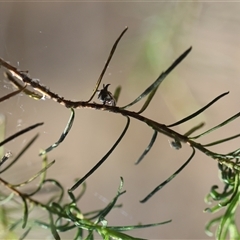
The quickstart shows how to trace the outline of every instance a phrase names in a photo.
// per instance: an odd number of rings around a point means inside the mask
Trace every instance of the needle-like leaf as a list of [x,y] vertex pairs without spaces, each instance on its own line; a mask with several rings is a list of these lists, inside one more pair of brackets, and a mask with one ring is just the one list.
[[154,131],[153,135],[149,144],[142,154],[139,158],[135,163],[136,165],[140,163],[142,160],[147,154],[151,149],[154,144],[155,141],[157,137],[158,132],[155,130]]
[[101,83],[101,81],[105,73],[110,62],[115,51],[120,40],[126,31],[127,31],[128,27],[125,27],[125,28],[118,38],[115,42],[111,50],[108,58],[100,75],[94,89],[92,94],[88,101],[85,102],[90,102],[92,100],[96,93]]
[[189,136],[196,131],[203,127],[205,124],[204,122],[201,123],[195,126],[185,133],[184,136]]
[[148,88],[133,101],[125,106],[123,107],[121,107],[121,109],[125,109],[133,105],[139,101],[143,98],[145,97],[160,85],[162,82],[173,69],[188,55],[192,48],[191,46],[189,49],[188,49],[176,59],[173,63],[167,70],[160,74],[160,75]]
[[25,153],[27,149],[29,149],[30,146],[34,143],[37,138],[38,138],[39,134],[36,134],[26,145],[17,156],[16,156],[12,162],[3,169],[0,172],[1,173],[2,173],[8,169],[19,160],[21,156]]
[[213,131],[218,129],[218,128],[222,127],[227,124],[239,117],[240,117],[240,112],[238,112],[238,113],[234,115],[218,125],[198,135],[193,137],[190,137],[190,139],[196,139],[203,136],[204,135],[205,135]]
[[154,96],[157,91],[159,86],[161,85],[159,84],[156,88],[152,90],[148,96],[148,97],[145,102],[141,109],[140,110],[139,112],[138,110],[138,114],[140,114],[146,110],[146,109],[149,105]]
[[221,98],[228,94],[229,94],[229,92],[225,92],[214,99],[209,103],[205,106],[192,114],[184,118],[179,121],[178,121],[175,123],[168,125],[166,126],[169,127],[173,127],[181,124],[195,117],[204,111],[212,105]]
[[112,147],[104,156],[88,173],[74,184],[68,191],[71,192],[73,191],[80,185],[92,174],[101,166],[113,151],[117,146],[120,142],[124,136],[129,126],[130,122],[130,118],[127,116],[126,115],[127,121],[126,125],[123,131],[117,140]]
[[42,123],[39,123],[32,125],[31,126],[24,129],[20,131],[9,137],[0,143],[0,146],[2,146],[8,142],[27,132],[32,130],[37,127],[43,125],[43,121]]
[[28,207],[25,197],[24,199],[24,195],[21,195],[21,198],[24,204],[24,210],[23,219],[22,228],[24,229],[26,227],[28,218],[28,213],[29,215],[28,211]]
[[115,226],[111,227],[113,226],[108,226],[109,229],[112,229],[116,231],[128,231],[136,229],[140,229],[144,228],[153,227],[165,224],[172,222],[172,220],[168,220],[163,222],[158,223],[148,224],[142,224],[131,226]]
[[23,86],[15,79],[11,73],[7,72],[5,72],[5,74],[9,81],[16,87],[30,97],[36,100],[38,100],[42,99],[43,96],[34,92],[29,90],[29,89],[26,88],[26,84],[25,86]]
[[50,226],[51,232],[55,240],[61,240],[61,239],[58,233],[55,225],[53,219],[52,213],[50,212],[49,211]]
[[52,145],[46,149],[44,151],[40,152],[39,156],[41,156],[49,152],[58,146],[66,137],[71,129],[71,127],[72,127],[75,115],[75,112],[73,108],[71,108],[71,114],[68,122],[67,125],[64,130],[58,141],[56,142]]
[[114,98],[116,103],[117,103],[121,92],[121,88],[122,90],[121,86],[118,86],[115,90],[114,94],[113,95]]
[[208,147],[213,146],[219,144],[229,141],[236,138],[240,137],[240,134],[239,134],[226,138],[216,141],[206,144],[204,144],[201,146]]
[[26,231],[20,236],[19,240],[24,240],[28,234],[31,230],[33,228],[30,227],[26,230],[28,231]]
[[47,171],[46,170],[52,166],[55,162],[55,160],[54,160],[47,165],[47,166],[42,169],[36,174],[34,176],[23,182],[15,185],[12,185],[12,187],[21,187],[33,181],[34,180],[43,173]]
[[127,191],[125,191],[121,192],[121,191],[123,187],[123,179],[124,178],[120,177],[121,180],[120,185],[118,189],[117,194],[113,199],[104,209],[100,211],[98,219],[99,220],[95,223],[98,223],[104,220],[107,215],[115,205],[119,197]]
[[139,202],[144,203],[148,200],[157,192],[161,189],[174,178],[184,169],[191,160],[195,154],[195,149],[192,147],[193,152],[192,153],[188,160],[174,173],[167,179],[158,186],[149,194],[142,200]]
[[24,85],[24,86],[17,90],[13,92],[11,92],[11,93],[4,96],[0,98],[0,102],[2,102],[18,94],[24,90],[22,89],[25,89],[27,85]]

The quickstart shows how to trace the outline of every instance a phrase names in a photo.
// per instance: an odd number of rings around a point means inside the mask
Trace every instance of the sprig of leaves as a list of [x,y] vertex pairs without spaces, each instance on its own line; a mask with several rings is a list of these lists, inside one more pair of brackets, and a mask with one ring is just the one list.
[[[65,190],[60,182],[54,179],[47,178],[47,170],[55,164],[55,160],[49,163],[46,154],[47,150],[44,152],[41,151],[42,161],[42,169],[28,179],[18,184],[13,184],[0,177],[0,183],[10,191],[9,195],[1,194],[0,205],[0,210],[7,209],[12,202],[17,203],[17,208],[23,208],[22,218],[15,220],[11,218],[11,223],[7,223],[8,215],[2,213],[1,215],[6,226],[6,232],[11,233],[20,225],[24,231],[18,239],[26,239],[29,233],[39,226],[49,230],[54,238],[54,239],[59,240],[61,239],[61,232],[65,232],[74,229],[76,230],[74,239],[83,239],[84,231],[88,234],[86,239],[94,239],[94,233],[96,233],[104,239],[142,239],[133,237],[122,232],[138,229],[157,226],[171,222],[171,220],[157,223],[141,225],[123,226],[114,226],[108,225],[107,216],[114,208],[122,206],[117,204],[119,197],[127,191],[122,191],[123,187],[123,177],[120,178],[120,184],[117,193],[110,203],[103,209],[93,211],[83,214],[78,206],[78,202],[86,191],[86,183],[82,184],[83,188],[79,195],[75,196],[72,192],[74,187],[67,192],[71,202],[65,202],[64,199]],[[46,183],[51,183],[58,187],[59,191],[51,197],[49,199],[46,204],[34,198],[40,190],[44,189]],[[0,171],[2,173],[13,167],[16,163],[31,146],[35,142],[39,135],[37,133],[7,166]],[[29,215],[33,207],[47,211],[49,218],[49,222],[43,222],[37,219],[32,219]],[[44,123],[35,124],[5,139],[0,144],[0,146],[4,146],[5,144],[43,124]],[[130,121],[129,117],[126,117],[127,123],[122,133],[114,145],[98,164],[102,164],[117,146],[124,136],[129,126]],[[23,193],[20,188],[27,185],[37,178],[40,178],[39,183],[36,189],[30,193]],[[74,111],[72,108],[72,113],[67,126],[60,138],[51,148],[57,147],[61,141],[63,141],[70,129],[74,116]],[[1,162],[2,168],[6,163],[10,157],[10,154],[6,153],[2,158]],[[82,183],[81,179],[76,182],[75,187],[76,188]],[[94,169],[88,174],[90,175],[95,171]],[[19,204],[18,198],[20,198],[22,204]],[[7,235],[0,235],[0,237],[3,237]],[[1,99],[6,99],[6,97]]]
[[[143,116],[142,113],[148,108],[160,85],[166,78],[186,57],[192,49],[192,46],[182,53],[170,66],[167,70],[163,71],[155,81],[148,87],[134,100],[122,107],[99,104],[91,101],[97,92],[107,68],[119,42],[127,29],[126,27],[115,42],[111,50],[107,60],[91,95],[87,101],[75,101],[67,100],[55,93],[35,79],[29,77],[27,72],[22,71],[0,58],[0,64],[8,70],[7,77],[18,89],[18,90],[0,99],[1,102],[14,96],[22,91],[26,94],[39,100],[41,96],[45,96],[61,104],[72,111],[70,118],[59,140],[44,151],[39,155],[43,155],[57,147],[65,138],[69,132],[72,126],[74,118],[74,109],[87,108],[111,112],[115,114],[119,114],[127,118],[127,123],[121,135],[110,149],[97,164],[73,185],[68,191],[68,195],[72,201],[64,206],[61,205],[64,191],[60,183],[52,179],[48,179],[42,178],[39,189],[43,187],[45,182],[51,182],[57,185],[60,190],[60,195],[51,199],[48,204],[43,204],[32,199],[29,195],[23,194],[12,185],[6,182],[1,178],[0,181],[16,195],[20,197],[24,205],[24,211],[23,226],[25,227],[27,223],[28,207],[28,202],[41,207],[49,212],[50,223],[40,223],[48,227],[57,240],[59,237],[58,232],[73,228],[77,225],[78,229],[75,239],[82,237],[82,230],[88,230],[89,233],[87,239],[92,239],[94,231],[99,233],[104,239],[135,239],[126,235],[115,231],[109,226],[105,220],[105,216],[114,206],[121,193],[119,189],[116,196],[110,204],[104,209],[99,211],[96,215],[98,218],[94,222],[84,217],[77,205],[76,199],[73,193],[79,186],[83,185],[87,178],[97,170],[108,158],[120,142],[128,129],[130,123],[130,119],[133,118],[146,124],[153,130],[153,134],[147,147],[140,156],[136,163],[140,163],[143,158],[147,155],[154,145],[158,132],[170,138],[171,146],[178,150],[185,144],[189,145],[192,150],[192,154],[180,168],[160,184],[141,201],[142,203],[147,201],[155,195],[159,190],[173,179],[184,169],[194,156],[196,150],[200,151],[209,157],[217,161],[225,187],[223,193],[218,193],[215,186],[213,186],[207,200],[211,198],[215,201],[221,201],[215,206],[206,210],[213,213],[221,209],[226,208],[225,214],[211,221],[207,227],[208,232],[212,225],[218,223],[218,226],[216,235],[218,239],[225,239],[228,234],[232,237],[239,237],[235,219],[236,212],[239,202],[239,183],[240,167],[239,163],[240,155],[240,148],[227,153],[217,153],[210,150],[209,147],[229,141],[240,136],[239,134],[215,141],[211,143],[203,144],[196,141],[206,134],[209,134],[225,126],[239,117],[240,113],[238,113],[210,129],[192,137],[193,133],[203,127],[203,123],[193,127],[185,133],[180,133],[172,129],[174,127],[189,121],[205,111],[223,97],[227,95],[229,92],[222,93],[197,111],[171,124],[167,125]],[[145,98],[147,98],[138,112],[131,111],[129,108]],[[14,138],[24,133],[42,124],[36,124],[25,130],[21,131],[14,136]],[[121,86],[119,86],[113,95],[117,103],[121,90]],[[60,219],[68,219],[71,223],[62,225]],[[45,173],[48,164],[39,173],[36,177]],[[37,95],[30,90],[26,89],[27,85],[32,87],[37,93]],[[11,137],[1,142],[0,146],[13,139]],[[2,166],[9,159],[4,155],[2,161]],[[54,215],[58,216],[57,221],[54,221]],[[17,78],[21,83],[15,81]],[[122,178],[120,186],[123,184]]]

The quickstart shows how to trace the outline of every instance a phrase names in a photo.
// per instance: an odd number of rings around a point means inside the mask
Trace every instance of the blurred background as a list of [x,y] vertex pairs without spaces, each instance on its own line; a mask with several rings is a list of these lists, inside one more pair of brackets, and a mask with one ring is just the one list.
[[[128,26],[128,30],[121,40],[104,78],[103,83],[111,83],[109,90],[113,92],[117,86],[122,85],[122,90],[118,105],[123,106],[133,100],[141,93],[182,53],[192,45],[194,49],[187,57],[164,81],[148,109],[142,115],[165,124],[170,124],[190,114],[205,105],[223,92],[230,91],[228,95],[198,117],[174,129],[183,134],[197,124],[203,121],[207,124],[199,133],[220,123],[239,111],[240,73],[239,66],[240,54],[239,3],[204,3],[196,1],[191,3],[163,2],[53,2],[0,3],[0,57],[23,70],[29,70],[31,77],[40,79],[41,83],[65,98],[73,100],[88,100],[113,44],[124,28]],[[128,132],[118,147],[109,158],[87,181],[87,192],[79,203],[80,208],[85,212],[103,208],[115,195],[122,175],[124,179],[124,189],[128,191],[119,199],[118,203],[123,203],[123,207],[112,211],[107,218],[109,225],[129,225],[153,223],[173,219],[172,223],[158,227],[129,232],[133,236],[151,239],[211,239],[203,232],[206,222],[216,216],[202,212],[208,206],[204,202],[204,198],[214,184],[220,185],[216,161],[198,152],[192,161],[183,172],[145,204],[139,203],[146,195],[178,169],[191,154],[191,150],[187,145],[178,151],[170,147],[168,138],[160,133],[152,150],[138,166],[133,165],[148,144],[152,135],[152,130],[144,124],[132,119]],[[68,136],[60,146],[48,154],[49,160],[55,159],[56,163],[48,170],[48,177],[58,179],[68,190],[76,178],[80,178],[95,165],[110,148],[120,135],[126,123],[125,118],[111,113],[82,109],[76,111],[75,122]],[[39,150],[48,147],[58,139],[64,128],[70,115],[70,111],[51,100],[35,101],[22,93],[1,104],[1,113],[6,117],[6,137],[37,122],[44,122],[43,126],[20,137],[5,146],[5,151],[10,151],[15,155],[20,151],[35,133],[40,132],[40,137],[19,162],[2,176],[11,183],[17,183],[27,179],[41,169],[41,159],[38,155]],[[227,126],[200,139],[203,144],[239,133],[239,119]],[[226,153],[239,148],[239,139],[211,148],[215,152]],[[29,239],[51,239],[49,230],[35,229],[29,235]],[[0,80],[0,95],[5,95],[13,91],[13,86],[2,76]],[[46,220],[49,216],[42,211],[37,214],[38,219]],[[63,239],[72,239],[73,233],[61,234]],[[138,110],[143,103],[139,103],[131,109]],[[31,187],[36,187],[38,180]]]

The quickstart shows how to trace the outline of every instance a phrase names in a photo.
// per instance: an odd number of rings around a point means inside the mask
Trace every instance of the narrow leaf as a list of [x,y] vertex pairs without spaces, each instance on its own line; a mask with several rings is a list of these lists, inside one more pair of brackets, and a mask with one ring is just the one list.
[[143,98],[145,97],[151,92],[159,86],[160,84],[174,68],[188,55],[192,48],[191,46],[189,49],[188,49],[174,61],[172,65],[164,72],[160,74],[160,76],[156,79],[154,83],[153,83],[139,96],[132,102],[127,105],[123,107],[120,108],[124,109],[127,108],[133,105],[139,101]]
[[216,130],[221,127],[222,127],[227,124],[234,120],[240,116],[240,112],[238,113],[226,120],[220,124],[206,131],[201,134],[198,135],[194,137],[190,137],[190,139],[196,139],[200,137],[202,137],[202,136],[214,131],[215,130]]
[[142,200],[139,202],[144,203],[148,200],[157,192],[161,189],[168,183],[178,175],[187,165],[191,160],[195,154],[195,149],[192,147],[193,152],[192,153],[188,160],[174,173],[167,179],[158,186],[149,194]]
[[[6,129],[6,118],[4,114],[0,114],[0,142],[4,140],[5,139]],[[4,146],[0,147],[0,156],[3,156],[4,154],[4,147],[2,147]]]
[[20,159],[20,158],[26,151],[35,141],[38,137],[39,135],[40,134],[36,134],[27,144],[15,158],[12,162],[3,169],[0,171],[0,173],[2,173],[8,169],[15,163]]
[[232,201],[228,206],[226,211],[224,215],[221,219],[221,221],[217,230],[217,235],[216,233],[217,239],[221,240],[222,238],[222,233],[224,230],[225,228],[226,230],[228,229],[226,225],[224,225],[228,223],[227,222],[231,220],[233,212],[235,212],[238,205],[239,197],[239,193],[235,195],[234,199],[232,199]]
[[181,124],[195,117],[201,113],[212,105],[221,98],[228,94],[229,94],[229,92],[225,92],[214,99],[209,103],[205,106],[192,114],[180,120],[175,123],[168,125],[166,126],[169,127],[173,127]]
[[[28,196],[32,196],[38,192],[42,187],[42,185],[43,185],[46,178],[47,172],[48,171],[44,171],[41,175],[41,176],[38,186],[35,191],[32,191],[34,192],[28,194]],[[41,158],[43,158],[42,161],[42,169],[46,168],[47,166],[48,161],[47,156],[48,155],[45,155]]]
[[192,128],[187,132],[183,135],[185,136],[189,136],[196,131],[203,127],[205,124],[204,122],[201,123]]
[[52,216],[51,212],[49,212],[50,224],[50,226],[51,232],[55,240],[61,240],[61,239],[58,233],[55,225],[53,220],[53,216]]
[[124,136],[129,126],[130,122],[130,118],[128,116],[124,116],[127,118],[127,123],[122,133],[110,150],[106,153],[102,159],[83,177],[74,184],[68,191],[71,192],[73,191],[80,185],[92,174],[101,166],[113,151],[117,146],[120,142]]
[[239,134],[226,138],[210,143],[201,145],[204,147],[208,147],[223,143],[239,137],[240,137],[240,134]]
[[140,163],[141,160],[142,162],[142,160],[147,154],[151,149],[157,137],[158,132],[155,130],[154,131],[153,135],[149,144],[142,154],[139,158],[135,163],[136,165]]
[[208,222],[206,226],[205,227],[205,232],[208,236],[212,237],[213,236],[213,232],[209,229],[212,227],[217,224],[219,223],[217,222],[221,222],[220,221],[222,217],[223,216],[220,216]]
[[75,115],[75,112],[73,108],[71,108],[71,114],[68,122],[67,125],[64,130],[58,141],[56,142],[45,150],[40,153],[39,156],[41,156],[49,152],[55,148],[62,142],[63,142],[66,137],[71,129],[71,127],[72,127]]
[[52,166],[55,162],[55,160],[54,160],[51,162],[45,167],[39,171],[39,172],[29,179],[21,183],[14,185],[11,186],[15,187],[21,187],[33,181],[34,180],[43,173],[47,171],[46,170]]
[[[63,186],[56,180],[54,179],[47,179],[42,183],[46,184],[45,183],[49,182],[56,186],[60,189],[60,194],[57,196],[55,196],[48,201],[50,203],[54,201],[58,202],[57,203],[61,202],[64,194],[64,190]],[[54,199],[59,198],[56,200]]]
[[18,94],[23,91],[24,87],[25,89],[27,85],[24,86],[17,90],[13,92],[11,92],[11,93],[4,96],[0,98],[0,102],[2,102]]
[[36,100],[38,100],[42,99],[43,96],[27,89],[26,86],[22,87],[22,86],[9,72],[5,72],[6,76],[11,83],[20,90],[24,92],[27,95],[32,98]]
[[11,152],[7,152],[7,154],[6,152],[2,158],[1,158],[0,162],[0,166],[4,164],[4,162],[6,162],[11,156],[12,155]]
[[37,127],[43,125],[43,122],[39,123],[32,125],[31,126],[24,129],[20,131],[9,137],[0,143],[0,147],[1,146],[12,140],[25,133],[32,130]]
[[118,189],[117,194],[109,204],[100,212],[99,217],[97,223],[101,222],[107,215],[112,209],[116,203],[119,197],[127,191],[121,192],[121,191],[123,187],[123,179],[121,176],[120,180],[121,179],[120,185]]
[[139,112],[138,110],[138,114],[140,114],[146,110],[146,109],[149,105],[154,96],[157,91],[159,86],[161,85],[159,84],[156,88],[152,90],[148,96],[148,97],[145,102],[141,109],[140,110]]
[[115,42],[111,50],[107,60],[101,73],[96,84],[92,94],[88,101],[85,102],[90,102],[92,100],[96,93],[100,85],[102,79],[105,73],[110,62],[115,51],[120,40],[126,31],[127,31],[128,27],[125,27],[125,28],[118,38]]
[[117,104],[121,91],[122,87],[120,86],[118,86],[115,91],[113,95],[114,98]]
[[24,240],[25,238],[31,230],[33,228],[29,227],[27,231],[26,231],[20,236],[19,240]]
[[130,226],[108,226],[108,229],[111,229],[117,231],[130,231],[135,229],[139,229],[153,227],[166,224],[172,222],[172,220],[168,220],[163,222],[158,223],[148,224],[141,224]]
[[86,191],[86,183],[85,181],[82,185],[82,189],[78,196],[76,196],[76,201],[75,199],[76,202],[80,200],[82,198]]
[[3,195],[2,197],[1,195],[0,206],[3,205],[8,204],[6,203],[10,202],[10,200],[14,197],[14,193],[13,192],[11,193],[4,198],[3,199]]
[[23,221],[22,228],[24,229],[25,228],[27,224],[28,216],[29,212],[28,214],[28,208],[26,200],[24,196],[21,196],[22,200],[24,204],[24,210]]

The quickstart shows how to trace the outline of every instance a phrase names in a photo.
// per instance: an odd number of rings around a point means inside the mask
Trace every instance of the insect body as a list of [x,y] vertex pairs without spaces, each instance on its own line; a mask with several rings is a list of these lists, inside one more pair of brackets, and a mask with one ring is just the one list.
[[112,93],[108,91],[108,86],[111,84],[104,85],[103,83],[103,89],[98,91],[98,99],[104,104],[102,105],[116,106],[116,101],[113,96]]

